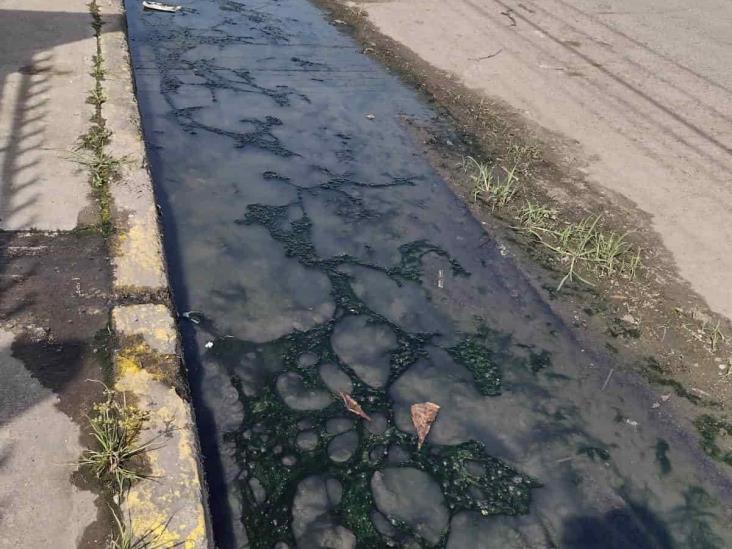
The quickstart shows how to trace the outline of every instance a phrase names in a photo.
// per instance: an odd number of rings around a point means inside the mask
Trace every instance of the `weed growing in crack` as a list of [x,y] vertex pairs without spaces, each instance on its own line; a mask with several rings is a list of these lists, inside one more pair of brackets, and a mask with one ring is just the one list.
[[140,471],[140,462],[145,453],[155,449],[152,440],[143,443],[139,442],[141,432],[148,417],[148,413],[128,404],[124,396],[120,396],[114,391],[105,387],[105,400],[95,405],[93,409],[94,415],[88,419],[97,448],[83,452],[78,466],[90,469],[96,477],[109,485],[114,491],[117,500],[133,482],[150,477],[145,473]]
[[104,148],[109,142],[111,138],[111,132],[104,127],[99,125],[94,125],[89,128],[89,130],[79,138],[79,144],[76,151],[84,149],[96,154],[102,153]]
[[92,105],[96,106],[100,106],[106,101],[106,97],[103,90],[100,86],[96,86],[91,89],[87,97],[86,102]]
[[93,69],[91,75],[98,81],[104,80],[106,72],[104,66],[104,61],[102,55],[95,55],[92,57],[93,65]]
[[105,120],[102,114],[102,106],[107,99],[102,84],[105,77],[104,60],[101,49],[100,37],[103,22],[96,0],[92,0],[89,4],[89,8],[92,18],[92,26],[95,32],[96,44],[96,53],[92,58],[92,68],[91,75],[95,78],[94,87],[89,91],[87,102],[95,107],[89,130],[80,137],[74,160],[88,169],[93,193],[99,205],[101,231],[107,235],[112,232],[111,209],[111,198],[109,188],[109,182],[120,176],[123,160],[117,159],[104,151],[111,138],[111,132],[107,130]]
[[99,190],[105,187],[107,183],[119,177],[124,160],[116,158],[104,152],[94,154],[93,152],[86,154],[82,151],[77,151],[72,159],[89,170],[91,185],[95,190]]

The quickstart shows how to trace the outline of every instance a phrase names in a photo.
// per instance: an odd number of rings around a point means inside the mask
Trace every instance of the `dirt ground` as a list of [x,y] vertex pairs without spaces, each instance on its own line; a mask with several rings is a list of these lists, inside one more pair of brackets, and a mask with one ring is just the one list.
[[[701,76],[693,77],[680,65],[667,76],[651,83],[664,93],[670,90],[693,94],[705,82],[700,104],[686,103],[681,119],[674,98],[660,97],[655,109],[687,130],[683,136],[658,121],[645,123],[631,113],[644,106],[635,104],[611,130],[602,126],[612,120],[618,97],[603,99],[602,82],[583,82],[588,78],[606,78],[625,90],[627,81],[615,82],[615,68],[594,67],[592,53],[601,47],[601,37],[589,42],[588,49],[571,39],[557,41],[525,18],[545,11],[528,3],[501,7],[479,8],[471,2],[393,2],[342,3],[336,0],[317,0],[330,14],[335,24],[352,33],[366,52],[390,67],[444,113],[430,128],[414,126],[415,138],[422,141],[435,166],[469,204],[472,190],[462,166],[466,155],[498,163],[518,147],[531,155],[531,171],[523,178],[516,202],[535,201],[556,208],[560,219],[570,223],[598,213],[606,230],[631,231],[631,239],[642,251],[642,268],[636,279],[597,280],[594,289],[577,283],[558,294],[554,291],[563,274],[560,266],[531,240],[514,231],[516,208],[492,209],[473,204],[472,211],[532,275],[535,283],[549,294],[551,306],[571,324],[606,336],[608,349],[626,354],[628,362],[654,382],[702,407],[724,408],[730,397],[730,323],[723,313],[729,313],[729,278],[724,249],[732,240],[725,237],[727,192],[722,185],[729,176],[729,150],[723,143],[730,131],[720,117],[711,117],[705,135],[697,135],[685,120],[709,115],[710,109],[723,112],[728,95]],[[525,35],[545,36],[548,44],[571,50],[588,69],[587,76],[556,69],[539,78],[536,47]],[[593,87],[595,95],[573,103],[571,94],[550,88],[560,76],[564,87],[574,77],[583,89]],[[651,61],[662,62],[638,44],[638,55],[647,51],[643,63],[624,50],[619,59],[647,75]],[[578,20],[566,33],[600,32],[601,23]],[[703,192],[689,190],[689,180],[707,182]],[[701,159],[688,156],[693,152],[713,157],[700,166]],[[667,79],[685,74],[687,87]],[[554,125],[540,102],[563,123]],[[632,140],[644,127],[643,146]],[[714,33],[706,38],[711,52],[716,46]],[[663,57],[661,68],[669,69],[671,57]],[[717,61],[724,60],[724,52],[716,48]],[[673,148],[687,147],[685,156]],[[539,102],[527,110],[531,98]],[[591,76],[589,67],[601,72]]]

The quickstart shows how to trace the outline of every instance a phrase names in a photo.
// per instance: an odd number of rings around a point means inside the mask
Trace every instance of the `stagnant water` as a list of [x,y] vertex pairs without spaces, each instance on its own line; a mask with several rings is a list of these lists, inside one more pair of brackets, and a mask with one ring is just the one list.
[[[658,395],[601,353],[582,347],[429,165],[403,120],[409,118],[428,124],[435,114],[395,77],[360,52],[353,41],[307,0],[187,0],[180,14],[143,13],[138,1],[127,1],[133,63],[152,170],[163,210],[166,247],[177,307],[189,317],[181,322],[204,453],[217,547],[429,547],[702,548],[731,547],[729,475],[701,451],[695,433],[671,414],[673,401],[654,407]],[[418,451],[409,412],[410,405],[428,400],[442,406],[424,447]],[[346,411],[338,391],[350,393],[371,417],[369,422]]]

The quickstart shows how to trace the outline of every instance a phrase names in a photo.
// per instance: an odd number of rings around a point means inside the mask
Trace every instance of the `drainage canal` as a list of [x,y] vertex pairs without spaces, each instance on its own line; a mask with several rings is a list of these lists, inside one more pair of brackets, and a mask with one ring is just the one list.
[[[436,115],[413,92],[358,50],[354,42],[307,0],[188,0],[179,14],[142,12],[139,1],[127,1],[133,64],[151,166],[163,212],[167,257],[182,329],[204,453],[217,546],[222,548],[481,547],[643,548],[732,546],[725,516],[729,511],[730,480],[704,457],[695,440],[652,406],[655,395],[603,355],[580,346],[430,166],[403,120],[430,124]],[[428,401],[441,407],[424,446],[419,450],[409,407]],[[355,399],[370,421],[348,410],[340,393]],[[614,366],[613,382],[602,386]]]

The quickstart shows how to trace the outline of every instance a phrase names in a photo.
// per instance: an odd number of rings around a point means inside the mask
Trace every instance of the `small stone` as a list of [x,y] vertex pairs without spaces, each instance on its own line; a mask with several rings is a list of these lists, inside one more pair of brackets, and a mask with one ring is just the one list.
[[343,433],[352,429],[354,425],[353,419],[345,418],[332,418],[326,421],[326,429],[329,434],[336,435]]
[[333,478],[328,478],[326,481],[326,492],[328,496],[329,501],[332,506],[337,506],[341,502],[343,491],[342,485],[337,479]]
[[388,460],[390,463],[397,464],[405,462],[409,460],[409,452],[399,445],[395,444],[389,448],[388,455]]
[[318,356],[311,352],[307,352],[300,355],[297,360],[299,366],[304,368],[314,366],[318,361]]
[[384,432],[388,426],[388,421],[385,415],[378,413],[376,413],[371,416],[371,422],[366,422],[366,428],[370,433],[378,435]]
[[348,431],[333,438],[328,446],[328,454],[331,460],[337,463],[342,463],[348,461],[353,455],[358,447],[359,441],[358,434],[354,431]]
[[256,478],[253,478],[248,481],[250,488],[257,503],[261,503],[265,501],[266,497],[266,493],[260,481]]
[[373,510],[371,514],[371,519],[374,526],[378,532],[385,536],[392,537],[396,535],[397,531],[396,529],[383,514],[375,510]]
[[448,529],[449,515],[439,484],[426,473],[415,468],[401,467],[399,468],[388,468],[373,474],[370,484],[376,507],[384,515],[404,521],[420,536],[432,545],[436,545]]
[[318,446],[319,440],[318,434],[315,431],[309,430],[303,431],[297,435],[296,442],[297,446],[301,449],[305,451],[309,451],[313,450]]
[[323,364],[319,369],[320,376],[326,386],[332,391],[337,393],[342,392],[349,394],[353,391],[353,385],[349,376],[336,365],[331,363]]
[[328,406],[332,401],[330,393],[325,390],[307,387],[304,382],[301,376],[292,372],[288,372],[279,376],[276,382],[276,388],[279,394],[287,406],[295,410],[305,411],[310,410],[319,410]]
[[338,524],[336,518],[332,512],[335,506],[339,503],[342,496],[342,489],[338,480],[316,476],[311,476],[300,482],[297,488],[292,505],[292,532],[295,538],[297,547],[304,547],[339,549],[356,549],[356,536],[349,530]]
[[300,420],[297,424],[298,429],[303,430],[311,429],[315,426],[312,420],[308,418],[307,418]]
[[293,466],[297,463],[297,459],[292,455],[288,455],[283,457],[281,461],[283,465],[289,467]]

